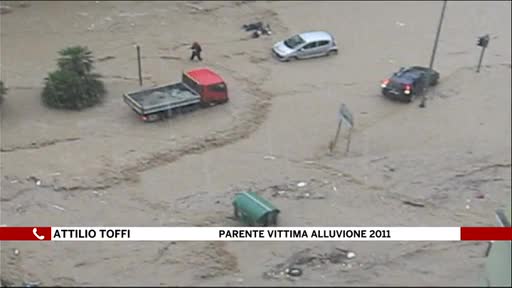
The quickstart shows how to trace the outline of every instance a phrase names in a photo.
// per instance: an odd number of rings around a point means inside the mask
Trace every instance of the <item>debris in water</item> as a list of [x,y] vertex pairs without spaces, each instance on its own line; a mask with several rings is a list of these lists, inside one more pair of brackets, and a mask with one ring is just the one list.
[[470,206],[468,205],[465,206],[466,209],[470,209]]
[[388,165],[384,165],[384,167],[388,169],[390,172],[394,172],[395,170],[395,168]]
[[[356,255],[355,252],[344,249],[338,248],[335,249],[343,254],[340,256],[344,256],[347,259],[351,259],[355,258]],[[333,255],[337,256],[336,253],[331,253],[331,255]]]
[[88,17],[88,13],[84,12],[81,12],[77,13],[78,15],[86,17],[87,15]]
[[407,200],[403,200],[402,203],[408,205],[416,207],[425,207],[425,204],[416,202],[409,201]]
[[14,249],[13,252],[15,256],[18,256],[20,253],[21,252],[17,249]]
[[41,180],[37,180],[36,183],[37,186],[40,186],[41,184]]
[[376,162],[382,160],[386,159],[387,157],[388,156],[384,156],[382,157],[378,157],[370,160],[370,163]]
[[300,182],[296,184],[298,185],[296,186],[300,187],[304,187],[308,184],[305,182]]
[[276,158],[276,157],[269,155],[267,155],[263,157],[265,160],[275,160]]
[[302,269],[298,268],[289,268],[285,270],[285,273],[289,275],[294,277],[298,277],[302,275],[303,272]]
[[480,199],[484,199],[485,198],[485,194],[481,193],[477,193],[475,196],[475,198]]
[[198,11],[203,11],[206,10],[202,7],[201,6],[189,3],[184,3],[184,5],[194,9]]
[[60,172],[56,172],[49,175],[50,176],[58,176],[62,174]]
[[406,24],[402,22],[398,21],[396,21],[395,24],[401,27],[404,27]]
[[333,189],[336,193],[337,189],[335,185],[334,186],[333,184]]
[[53,205],[51,206],[59,210],[64,211],[66,210],[62,207],[57,205]]
[[9,182],[12,184],[14,184],[20,182],[17,180],[13,180]]
[[99,62],[103,62],[108,60],[115,59],[115,57],[113,56],[104,56],[106,57],[98,58],[97,61]]

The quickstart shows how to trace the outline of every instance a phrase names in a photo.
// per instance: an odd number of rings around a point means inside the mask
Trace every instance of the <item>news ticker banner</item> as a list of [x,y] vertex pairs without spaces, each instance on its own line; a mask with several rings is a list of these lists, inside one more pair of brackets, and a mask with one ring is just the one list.
[[512,240],[512,227],[507,227],[270,227],[259,228],[251,227],[0,227],[0,241],[508,241]]

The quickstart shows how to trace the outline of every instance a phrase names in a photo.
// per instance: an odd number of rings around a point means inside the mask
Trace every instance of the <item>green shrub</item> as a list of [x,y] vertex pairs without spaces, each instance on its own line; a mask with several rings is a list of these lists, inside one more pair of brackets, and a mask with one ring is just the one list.
[[61,57],[58,60],[58,70],[50,73],[45,80],[45,86],[42,93],[43,102],[50,107],[66,109],[79,110],[96,105],[101,102],[104,97],[106,90],[99,74],[93,73],[94,65],[92,53],[87,47],[76,46],[64,49],[59,52]]

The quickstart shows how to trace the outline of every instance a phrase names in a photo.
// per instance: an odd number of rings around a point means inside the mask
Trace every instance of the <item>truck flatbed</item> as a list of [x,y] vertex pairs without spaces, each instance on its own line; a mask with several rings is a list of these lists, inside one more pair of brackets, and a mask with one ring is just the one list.
[[201,97],[183,83],[177,83],[173,84],[167,85],[124,94],[123,97],[125,102],[138,114],[143,115],[151,114],[174,109],[178,107],[183,107],[200,103]]

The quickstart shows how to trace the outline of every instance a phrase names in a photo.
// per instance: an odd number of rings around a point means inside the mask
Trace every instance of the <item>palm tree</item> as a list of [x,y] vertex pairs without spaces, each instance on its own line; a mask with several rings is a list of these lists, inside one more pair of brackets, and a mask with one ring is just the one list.
[[79,76],[84,76],[90,73],[93,68],[93,58],[92,53],[87,47],[81,46],[75,46],[63,49],[59,53],[61,57],[58,60],[58,64],[59,68],[63,70],[67,70],[76,72]]
[[74,46],[59,51],[58,65],[59,69],[49,74],[45,81],[45,86],[42,93],[42,101],[50,107],[78,110],[92,106],[100,102],[106,93],[106,90],[103,83],[100,79],[101,75],[91,72],[94,68],[94,63],[92,53],[87,47],[79,46]]

